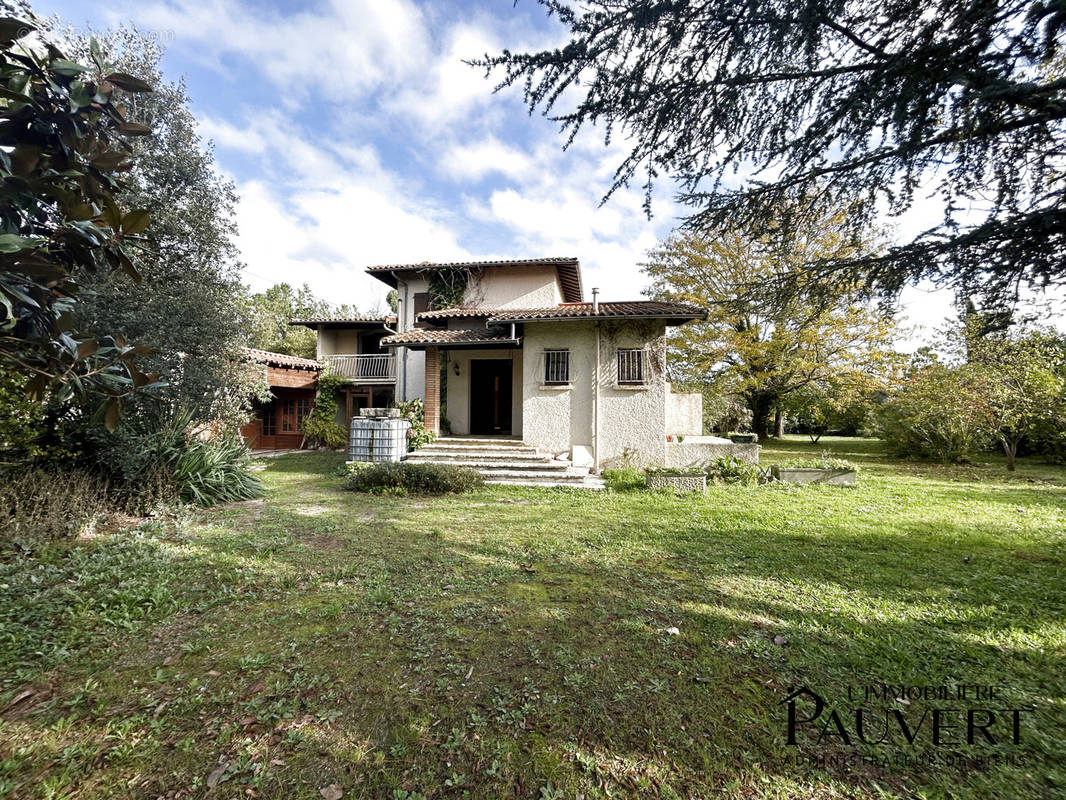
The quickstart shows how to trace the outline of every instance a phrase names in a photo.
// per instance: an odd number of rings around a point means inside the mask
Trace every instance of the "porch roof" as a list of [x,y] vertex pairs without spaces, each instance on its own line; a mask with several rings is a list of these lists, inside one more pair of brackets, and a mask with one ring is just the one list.
[[313,329],[318,327],[329,328],[375,328],[397,324],[397,316],[384,317],[365,315],[343,317],[337,316],[328,316],[319,318],[299,319],[291,320],[288,324],[292,326],[305,326]]
[[415,329],[384,337],[381,341],[381,346],[392,347],[402,346],[417,349],[433,346],[439,346],[446,349],[460,347],[502,347],[513,348],[521,345],[521,337],[513,338],[505,333],[486,328],[469,330],[447,330]]
[[305,369],[318,371],[322,369],[323,364],[316,360],[252,348],[246,347],[242,349],[246,356],[253,362],[269,366],[293,369]]

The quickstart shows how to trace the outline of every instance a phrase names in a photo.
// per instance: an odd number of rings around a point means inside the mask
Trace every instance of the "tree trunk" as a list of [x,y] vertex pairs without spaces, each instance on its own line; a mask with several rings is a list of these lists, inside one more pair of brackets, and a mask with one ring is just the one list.
[[775,432],[774,434],[775,438],[783,438],[785,431],[785,416],[780,408],[775,410],[774,424]]
[[1007,470],[1012,472],[1016,470],[1016,456],[1018,445],[1018,440],[1010,441],[1006,439],[1002,440],[1004,450],[1007,460]]
[[776,399],[773,395],[764,392],[752,393],[749,399],[749,407],[752,412],[752,430],[757,436],[760,443],[767,441],[769,437],[770,416]]

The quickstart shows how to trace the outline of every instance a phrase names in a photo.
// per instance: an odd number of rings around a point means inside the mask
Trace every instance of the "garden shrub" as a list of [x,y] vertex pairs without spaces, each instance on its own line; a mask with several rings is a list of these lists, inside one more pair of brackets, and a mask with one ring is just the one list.
[[623,467],[603,470],[602,476],[606,486],[610,490],[622,492],[638,490],[646,487],[645,475],[643,471],[630,467]]
[[108,511],[106,483],[92,474],[79,470],[56,472],[35,469],[21,472],[4,474],[0,481],[0,542],[29,545],[74,537],[84,530],[89,529]]
[[178,500],[205,505],[256,498],[263,495],[262,484],[251,471],[248,449],[236,433],[220,434],[195,430],[192,413],[187,410],[162,411],[128,419],[113,433],[97,428],[86,432],[82,452],[86,466],[106,479],[111,489],[112,501],[131,513],[142,513]]
[[764,472],[756,465],[749,464],[738,459],[733,456],[722,456],[704,465],[704,470],[709,481],[734,484],[755,485],[766,480]]
[[682,467],[660,467],[647,469],[646,474],[654,476],[693,477],[705,476],[707,480],[719,483],[753,485],[769,482],[769,473],[756,465],[749,464],[731,456],[724,456],[699,464]]
[[859,467],[848,460],[830,456],[828,452],[824,452],[820,458],[789,459],[778,465],[782,467],[798,469],[821,469],[839,471],[848,471],[859,472]]
[[879,434],[895,455],[928,458],[944,462],[964,461],[979,451],[988,449],[992,442],[987,430],[984,398],[970,371],[933,364],[912,376],[879,410]]
[[353,470],[347,480],[347,488],[354,491],[382,494],[406,493],[431,494],[461,493],[483,486],[483,477],[475,469],[443,464],[411,464],[403,462],[385,462]]
[[172,464],[174,475],[180,498],[184,501],[208,506],[223,502],[231,502],[252,499],[264,495],[264,489],[257,476],[249,470],[250,461],[246,444],[236,436],[225,436],[202,440],[193,440],[178,450]]
[[425,412],[423,399],[415,398],[409,401],[396,403],[395,407],[400,411],[401,417],[409,420],[413,424],[408,435],[410,449],[417,449],[435,440],[435,435],[425,427]]

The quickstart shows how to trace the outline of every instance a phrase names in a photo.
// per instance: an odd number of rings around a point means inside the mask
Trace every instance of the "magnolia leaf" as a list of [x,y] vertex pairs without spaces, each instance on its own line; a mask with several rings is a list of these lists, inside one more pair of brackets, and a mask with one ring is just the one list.
[[85,203],[73,206],[68,212],[66,218],[69,221],[84,221],[92,219],[96,214],[96,210],[92,205]]
[[114,172],[129,159],[129,154],[122,151],[108,151],[96,156],[91,159],[92,165],[103,172]]
[[45,241],[39,238],[23,237],[16,234],[0,234],[0,253],[14,253],[35,248]]
[[81,361],[96,353],[99,349],[99,344],[96,339],[88,339],[78,344],[76,354],[76,360]]
[[131,136],[137,136],[150,135],[152,132],[148,126],[138,123],[132,122],[123,122],[118,125],[117,129],[120,134]]
[[51,62],[50,67],[53,71],[61,75],[68,76],[72,76],[86,71],[85,67],[72,61],[64,59],[56,59]]
[[122,220],[122,212],[109,194],[104,196],[104,208],[102,213],[102,217],[109,227],[116,231],[120,228]]
[[16,175],[27,176],[31,173],[37,165],[39,161],[41,151],[39,147],[35,145],[23,144],[18,144],[10,154],[11,166],[12,170]]
[[43,399],[44,391],[49,383],[48,376],[41,374],[37,374],[27,382],[25,390],[28,398],[32,401],[39,402]]
[[103,69],[104,63],[101,48],[99,42],[95,37],[91,37],[90,42],[90,54],[93,60],[96,64],[98,68]]
[[122,407],[122,402],[120,397],[112,397],[107,400],[104,424],[108,431],[112,432],[116,430],[121,419]]
[[22,20],[15,18],[6,17],[8,18],[0,18],[0,43],[7,44],[12,42],[27,35],[35,30],[34,26]]
[[123,90],[130,92],[152,92],[153,88],[146,82],[134,76],[125,73],[117,72],[105,76],[105,80]]
[[141,209],[128,212],[122,219],[121,228],[123,234],[132,235],[140,233],[146,229],[149,223],[150,217],[148,210]]

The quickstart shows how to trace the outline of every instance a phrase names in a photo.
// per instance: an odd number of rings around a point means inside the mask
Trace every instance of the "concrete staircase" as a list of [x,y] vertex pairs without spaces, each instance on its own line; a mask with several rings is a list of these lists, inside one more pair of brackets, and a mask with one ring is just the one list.
[[464,437],[442,437],[430,444],[410,453],[406,460],[411,463],[439,463],[470,467],[479,470],[486,482],[492,484],[549,487],[560,486],[602,490],[604,484],[601,478],[589,474],[589,468],[574,467],[569,460],[558,460],[516,439]]

